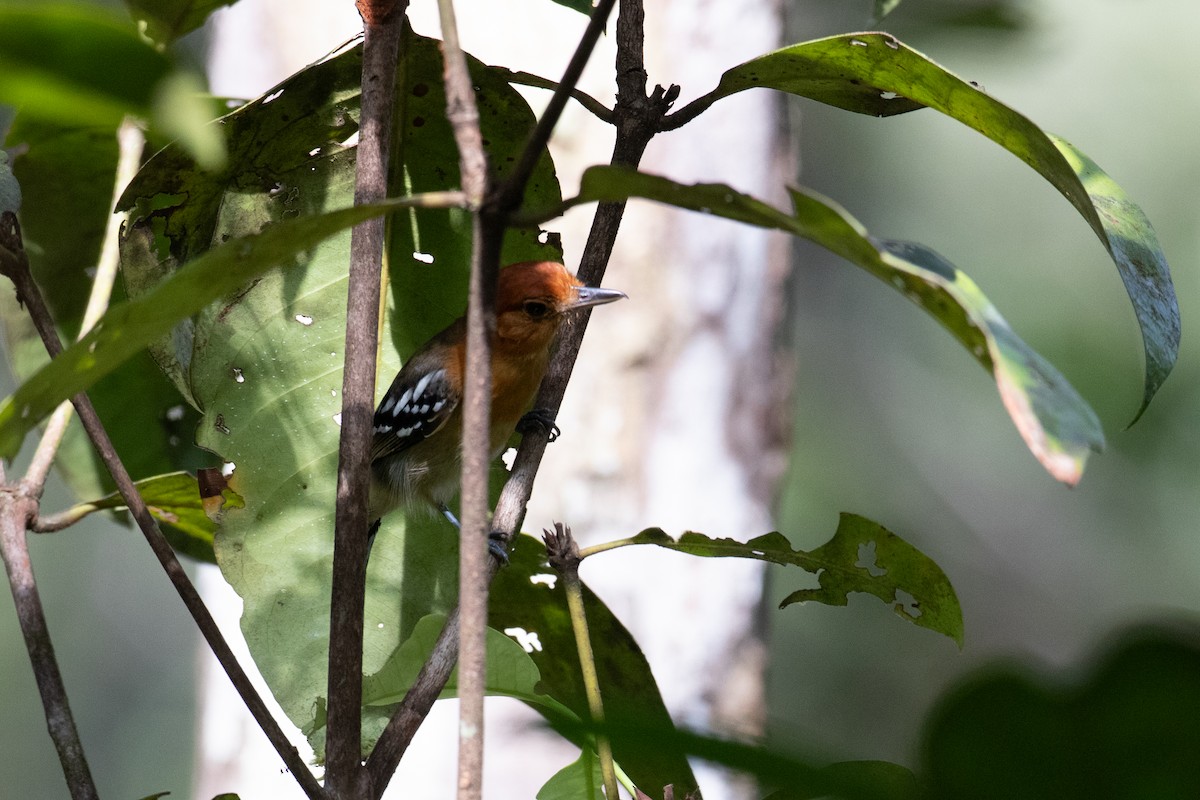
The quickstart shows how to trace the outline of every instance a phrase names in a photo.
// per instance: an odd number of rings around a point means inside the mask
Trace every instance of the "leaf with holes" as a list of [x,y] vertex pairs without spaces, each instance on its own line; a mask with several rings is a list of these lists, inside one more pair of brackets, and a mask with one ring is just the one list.
[[743,543],[729,538],[714,539],[699,533],[686,532],[676,541],[659,528],[648,529],[619,544],[649,544],[702,557],[727,557],[748,558],[783,565],[797,566],[818,576],[819,588],[796,590],[782,601],[780,608],[796,603],[814,601],[830,605],[846,605],[851,592],[871,594],[890,604],[897,615],[910,622],[948,636],[961,647],[963,643],[963,626],[961,608],[949,579],[934,561],[893,533],[869,519],[843,512],[836,532],[829,542],[811,551],[794,550],[785,536],[777,532],[768,533]]
[[[311,733],[320,754],[318,722],[326,692],[331,568],[350,235],[346,233],[311,249],[300,269],[268,271],[207,307],[157,341],[153,353],[177,385],[204,414],[197,443],[236,465],[229,484],[245,501],[245,508],[228,511],[214,543],[221,572],[245,602],[241,626],[256,663],[290,720]],[[223,241],[312,219],[352,201],[362,61],[360,44],[303,70],[221,120],[231,142],[229,165],[219,173],[205,172],[174,147],[152,157],[121,200],[132,216],[121,253],[131,293],[151,291],[165,275]],[[463,311],[470,250],[470,216],[459,210],[415,209],[391,217],[387,262],[393,289],[383,323],[379,383],[385,389],[405,354]],[[443,518],[392,515],[385,519],[370,559],[365,607],[364,672],[377,672],[428,614],[449,613],[457,596],[457,535]],[[398,138],[391,195],[459,188],[458,157],[446,125],[439,42],[406,32],[403,39],[404,62],[396,90]],[[471,61],[490,161],[504,175],[534,127],[534,115],[503,75]],[[507,236],[505,260],[561,259],[561,251],[530,230]],[[558,203],[560,192],[548,154],[539,164],[528,192],[539,202]],[[364,709],[363,741],[370,745],[387,722],[388,708],[374,706]]]

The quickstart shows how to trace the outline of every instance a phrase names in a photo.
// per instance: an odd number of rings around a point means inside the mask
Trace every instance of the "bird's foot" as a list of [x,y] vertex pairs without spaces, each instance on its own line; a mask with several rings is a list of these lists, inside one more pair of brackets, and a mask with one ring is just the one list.
[[498,531],[492,531],[489,535],[488,546],[489,552],[501,567],[509,565],[509,557],[507,547],[507,539],[504,534]]
[[549,409],[535,408],[523,415],[516,426],[516,430],[524,436],[535,431],[540,431],[546,434],[548,442],[554,442],[562,432],[557,425],[553,414]]

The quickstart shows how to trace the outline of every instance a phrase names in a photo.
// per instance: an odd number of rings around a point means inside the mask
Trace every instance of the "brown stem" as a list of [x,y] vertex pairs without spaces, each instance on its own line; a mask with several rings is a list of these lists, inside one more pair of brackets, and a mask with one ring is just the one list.
[[459,669],[458,674],[459,722],[457,797],[461,800],[478,800],[482,795],[483,733],[489,557],[487,552],[489,439],[492,376],[491,363],[491,342],[495,324],[495,294],[504,226],[491,217],[486,223],[480,209],[491,187],[474,89],[459,39],[453,0],[439,0],[443,44],[446,111],[459,152],[460,182],[473,207],[473,242],[467,311],[466,356],[463,392],[463,417],[459,586]]
[[[314,800],[326,798],[326,793],[277,723],[245,673],[151,514],[115,450],[87,395],[82,392],[71,399],[81,422],[134,519],[196,624],[248,709],[308,797]],[[11,247],[10,224],[16,231],[15,237],[19,244],[19,230],[8,214],[0,224],[0,260],[3,264],[3,272],[14,281],[19,299],[26,307],[51,357],[57,357],[63,349],[51,316],[39,289],[33,280],[23,250]],[[14,260],[8,256],[15,252],[18,257]]]
[[[337,798],[370,798],[369,775],[362,765],[362,657],[367,547],[368,468],[373,416],[381,273],[385,231],[385,219],[377,217],[355,226],[352,232],[346,320],[346,340],[335,525],[328,664],[328,719],[326,787]],[[355,205],[367,204],[383,199],[387,193],[388,161],[391,143],[397,59],[406,3],[401,1],[399,10],[381,3],[360,4],[364,27],[360,138],[356,156]]]
[[0,555],[3,559],[13,597],[16,612],[40,694],[49,733],[57,751],[71,797],[75,800],[93,800],[99,796],[91,774],[70,708],[64,684],[56,660],[29,555],[26,536],[26,523],[36,514],[37,502],[35,497],[17,492],[13,487],[5,486],[0,492]]
[[[612,163],[635,166],[677,91],[658,88],[649,98],[644,94],[645,72],[640,70],[640,84],[631,84],[625,73],[642,63],[642,0],[622,0],[618,27],[618,86],[622,89],[614,115],[619,122]],[[367,764],[378,799],[418,728],[447,681],[457,658],[459,616],[456,608],[440,634],[430,658],[388,724]],[[522,518],[548,438],[543,431],[524,436],[511,474],[496,508],[491,527],[511,540]],[[599,205],[578,274],[593,286],[599,282],[613,247],[625,204],[608,203]],[[562,338],[535,407],[557,411],[576,358],[587,320],[580,320]],[[602,29],[615,0],[604,0],[594,9],[591,23],[546,112],[560,113],[595,42],[592,31]],[[509,179],[494,207],[498,219],[506,219],[522,196],[528,173],[524,168]],[[539,124],[520,163],[536,164],[536,155],[548,139],[550,129]],[[488,581],[499,566],[490,561]]]

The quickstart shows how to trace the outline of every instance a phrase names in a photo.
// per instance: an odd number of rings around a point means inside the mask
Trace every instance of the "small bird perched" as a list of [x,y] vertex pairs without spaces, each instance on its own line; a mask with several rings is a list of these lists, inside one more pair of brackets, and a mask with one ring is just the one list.
[[[424,344],[402,367],[375,412],[371,460],[370,519],[375,520],[394,509],[439,511],[457,525],[446,504],[458,490],[461,467],[462,412],[460,408],[465,370],[465,318],[460,317]],[[574,312],[627,297],[621,291],[583,286],[562,264],[551,262],[522,262],[499,270],[496,300],[496,328],[492,337],[492,389],[490,435],[491,458],[498,456],[534,400],[548,364],[554,339],[565,320]]]

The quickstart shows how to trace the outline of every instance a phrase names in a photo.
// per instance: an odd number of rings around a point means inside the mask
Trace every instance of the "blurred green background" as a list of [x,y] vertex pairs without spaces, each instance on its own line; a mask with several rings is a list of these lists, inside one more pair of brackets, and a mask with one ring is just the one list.
[[[938,561],[957,587],[966,620],[966,648],[897,620],[873,598],[855,599],[847,609],[809,605],[772,613],[771,732],[782,744],[834,758],[882,758],[913,764],[924,712],[946,687],[973,668],[1001,657],[1050,666],[1080,663],[1117,628],[1136,621],[1194,616],[1200,605],[1200,549],[1195,524],[1199,402],[1189,320],[1197,302],[1200,160],[1191,156],[1200,100],[1200,7],[1190,0],[1043,0],[997,4],[906,0],[881,26],[1087,152],[1139,202],[1155,225],[1173,271],[1185,322],[1181,362],[1141,422],[1127,431],[1141,391],[1141,342],[1120,280],[1097,239],[1064,199],[1016,159],[986,139],[930,111],[880,121],[797,102],[802,183],[837,199],[877,234],[931,245],[974,278],[1024,338],[1057,365],[1099,412],[1110,442],[1074,491],[1056,484],[1028,454],[1000,404],[993,383],[939,326],[880,282],[814,248],[796,248],[793,331],[797,368],[794,463],[780,494],[779,526],[801,547],[814,547],[830,537],[841,509],[864,514],[888,526]],[[188,797],[193,744],[195,633],[164,577],[136,532],[101,522],[30,542],[51,628],[98,785],[106,797],[133,798],[158,790]],[[6,591],[0,601],[0,720],[0,783],[12,797],[59,798],[65,792]],[[869,0],[793,0],[786,4],[794,41],[868,27]],[[51,487],[49,509],[67,504],[63,491]],[[794,587],[781,582],[770,590],[776,600]]]
[[[1101,244],[1068,203],[1023,164],[993,143],[931,111],[880,121],[797,103],[802,183],[839,200],[877,236],[916,240],[936,249],[976,280],[1022,337],[1054,363],[1098,411],[1108,439],[1108,451],[1092,459],[1078,489],[1065,489],[1040,470],[1006,415],[990,378],[932,321],[883,284],[814,248],[798,247],[794,289],[797,377],[792,468],[781,491],[779,525],[802,547],[827,539],[841,509],[868,515],[917,545],[948,572],[963,606],[967,643],[961,655],[947,639],[897,622],[874,599],[858,598],[846,610],[812,605],[772,613],[771,733],[791,746],[843,758],[879,758],[914,763],[925,710],[959,675],[1000,657],[1051,667],[1085,661],[1118,627],[1137,621],[1194,616],[1200,605],[1197,469],[1199,463],[1197,365],[1190,321],[1196,312],[1200,163],[1193,153],[1200,95],[1200,54],[1191,39],[1200,21],[1200,6],[1184,0],[1048,0],[1003,4],[905,0],[881,27],[1083,150],[1119,182],[1151,218],[1171,266],[1184,320],[1180,363],[1141,421],[1127,431],[1141,393],[1141,342],[1124,289]],[[794,41],[865,27],[862,4],[806,0],[789,4]],[[780,580],[770,594],[777,601],[790,589]]]

